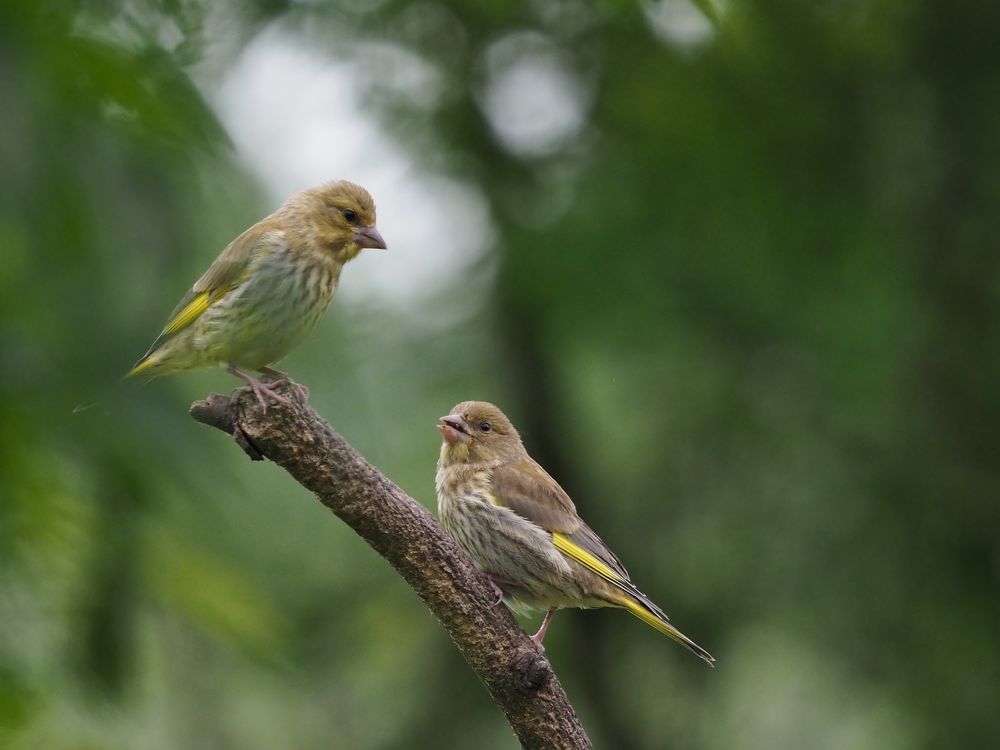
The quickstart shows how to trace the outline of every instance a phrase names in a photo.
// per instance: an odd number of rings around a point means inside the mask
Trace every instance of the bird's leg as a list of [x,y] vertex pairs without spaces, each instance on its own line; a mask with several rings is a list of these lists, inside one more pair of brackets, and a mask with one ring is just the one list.
[[544,647],[542,644],[542,640],[556,610],[554,608],[548,610],[538,631],[531,638],[532,642],[539,648],[539,650],[544,652]]
[[269,384],[273,385],[286,383],[292,386],[299,398],[303,401],[308,401],[310,392],[307,387],[292,380],[288,373],[283,372],[270,367],[261,367],[258,371],[263,375],[271,379]]
[[290,408],[294,406],[290,400],[275,391],[267,384],[262,382],[239,369],[230,363],[226,368],[228,372],[241,379],[249,385],[254,392],[261,406],[262,410],[266,412],[267,406],[265,395],[274,401]]

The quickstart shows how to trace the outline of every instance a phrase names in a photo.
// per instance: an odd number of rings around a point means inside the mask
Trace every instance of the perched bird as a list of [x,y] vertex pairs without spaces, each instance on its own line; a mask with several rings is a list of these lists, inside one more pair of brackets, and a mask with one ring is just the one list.
[[539,631],[531,638],[539,647],[556,608],[621,607],[682,645],[714,667],[715,658],[673,626],[664,612],[634,585],[619,559],[579,516],[571,499],[548,473],[528,455],[515,428],[499,408],[490,403],[471,401],[457,404],[437,425],[443,439],[435,480],[440,520],[446,529],[486,573],[505,602],[516,611],[548,610]]
[[348,181],[335,181],[291,195],[279,209],[235,238],[175,308],[161,334],[126,376],[145,375],[156,377],[177,371],[222,366],[249,384],[266,410],[265,396],[287,405],[288,400],[245,371],[255,370],[272,379],[288,379],[285,374],[268,367],[284,356],[312,330],[334,295],[343,265],[357,256],[363,248],[387,248],[375,225],[376,213],[373,200],[365,189]]

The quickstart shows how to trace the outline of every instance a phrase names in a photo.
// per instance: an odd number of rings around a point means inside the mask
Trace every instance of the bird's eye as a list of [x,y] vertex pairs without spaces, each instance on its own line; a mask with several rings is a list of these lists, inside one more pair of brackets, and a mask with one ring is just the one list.
[[490,432],[492,428],[491,424],[487,421],[480,422],[479,429],[483,432]]
[[353,223],[357,221],[357,214],[353,209],[347,208],[342,210],[342,215],[348,222]]

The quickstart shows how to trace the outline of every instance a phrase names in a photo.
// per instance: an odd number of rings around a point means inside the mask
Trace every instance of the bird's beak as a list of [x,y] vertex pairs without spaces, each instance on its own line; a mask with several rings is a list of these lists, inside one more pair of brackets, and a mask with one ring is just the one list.
[[354,242],[361,248],[369,248],[388,249],[382,236],[375,226],[370,227],[365,227],[360,229],[354,233],[353,238]]
[[464,443],[470,440],[471,434],[467,425],[462,417],[455,415],[448,415],[440,418],[440,422],[436,427],[441,433],[444,440],[449,443]]

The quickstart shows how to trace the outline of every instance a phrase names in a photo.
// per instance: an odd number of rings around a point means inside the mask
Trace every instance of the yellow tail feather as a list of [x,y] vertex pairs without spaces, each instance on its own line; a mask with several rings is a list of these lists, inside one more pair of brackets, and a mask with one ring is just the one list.
[[715,660],[713,656],[678,630],[668,621],[659,617],[648,609],[641,603],[623,595],[619,601],[622,607],[647,624],[685,647],[704,661],[711,667],[715,667]]

